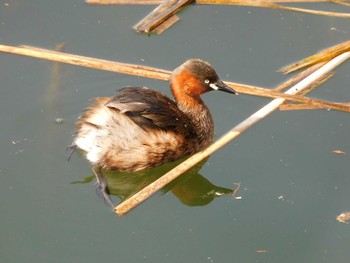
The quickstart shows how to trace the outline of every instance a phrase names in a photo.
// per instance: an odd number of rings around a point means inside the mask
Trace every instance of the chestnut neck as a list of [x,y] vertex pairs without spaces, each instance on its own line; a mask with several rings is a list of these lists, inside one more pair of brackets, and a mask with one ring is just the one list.
[[180,73],[172,76],[170,86],[174,97],[179,109],[186,115],[188,116],[192,123],[197,133],[197,138],[196,138],[199,142],[200,148],[205,147],[211,142],[214,134],[214,123],[211,114],[209,110],[201,98],[200,95],[208,91],[206,88],[201,85],[199,80],[189,73],[185,72]]

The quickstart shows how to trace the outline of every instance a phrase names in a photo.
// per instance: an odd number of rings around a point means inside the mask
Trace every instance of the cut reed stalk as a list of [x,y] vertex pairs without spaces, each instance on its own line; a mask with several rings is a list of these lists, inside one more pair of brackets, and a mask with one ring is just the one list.
[[26,46],[17,47],[2,45],[0,45],[0,51],[15,54],[27,56],[53,61],[76,65],[79,66],[87,67],[101,70],[105,70],[124,74],[128,74],[150,78],[162,80],[169,80],[170,75],[170,71],[144,66],[125,63],[116,62],[88,57],[71,54],[44,49],[34,47]]
[[174,15],[170,17],[165,21],[154,29],[153,28],[153,32],[154,32],[159,35],[169,28],[170,27],[180,20],[180,18],[176,15]]
[[350,40],[349,40],[325,49],[315,54],[305,58],[299,61],[286,66],[278,70],[280,72],[284,72],[282,73],[287,74],[309,66],[314,64],[328,61],[337,56],[345,52],[350,51]]
[[165,1],[156,8],[144,18],[133,27],[137,32],[143,32],[148,33],[150,32],[171,17],[183,7],[194,1],[192,0],[168,0],[166,1]]

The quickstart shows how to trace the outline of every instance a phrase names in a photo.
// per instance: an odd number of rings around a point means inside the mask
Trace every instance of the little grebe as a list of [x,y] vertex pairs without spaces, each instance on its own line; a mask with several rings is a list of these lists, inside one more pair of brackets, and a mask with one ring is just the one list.
[[203,93],[215,90],[236,94],[234,90],[222,82],[210,64],[200,59],[190,59],[173,71],[170,81],[170,87],[176,101],[170,99],[161,93],[147,88],[131,87],[122,88],[116,97],[101,97],[93,99],[94,105],[86,109],[76,123],[76,133],[73,143],[69,148],[70,156],[77,147],[86,154],[86,158],[92,163],[94,171],[99,182],[101,181],[101,168],[132,172],[158,166],[198,152],[210,144],[214,133],[214,126],[211,114],[200,97]]

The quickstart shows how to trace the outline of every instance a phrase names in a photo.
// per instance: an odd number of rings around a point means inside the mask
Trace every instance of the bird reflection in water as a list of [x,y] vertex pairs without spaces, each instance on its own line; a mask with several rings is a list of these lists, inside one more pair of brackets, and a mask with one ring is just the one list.
[[[170,192],[184,204],[188,206],[203,206],[209,204],[217,197],[227,194],[234,194],[235,190],[214,185],[208,180],[198,173],[199,171],[207,160],[205,160],[195,166],[175,180],[166,186],[161,190],[163,194]],[[98,184],[96,186],[96,192],[99,197],[103,199],[107,206],[115,206],[114,202],[112,201],[112,197],[117,197],[122,202],[159,178],[177,165],[183,160],[166,164],[162,166],[144,171],[134,172],[133,173],[116,171],[105,170],[103,174],[106,180],[108,195],[102,194]],[[72,183],[90,183],[95,177],[95,175],[91,175],[82,181],[74,182]]]

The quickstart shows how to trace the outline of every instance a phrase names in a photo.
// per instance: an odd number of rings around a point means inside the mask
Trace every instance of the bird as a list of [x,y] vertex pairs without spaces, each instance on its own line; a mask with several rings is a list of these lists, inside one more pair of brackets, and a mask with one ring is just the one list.
[[98,186],[107,204],[113,206],[108,196],[108,187],[102,171],[103,169],[130,172],[141,171],[162,165],[191,155],[205,148],[212,142],[214,134],[214,123],[210,111],[201,98],[202,94],[212,91],[221,91],[233,94],[238,94],[235,90],[224,83],[218,76],[214,68],[206,61],[196,58],[187,60],[172,72],[170,78],[170,87],[174,100],[159,92],[146,87],[127,86],[119,90],[115,97],[99,97],[92,99],[92,105],[84,110],[82,114],[77,120],[73,143],[67,147],[68,160],[75,150],[79,149],[90,163],[97,180]]

